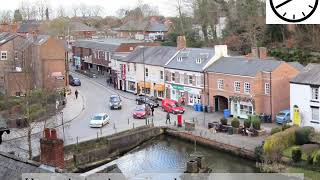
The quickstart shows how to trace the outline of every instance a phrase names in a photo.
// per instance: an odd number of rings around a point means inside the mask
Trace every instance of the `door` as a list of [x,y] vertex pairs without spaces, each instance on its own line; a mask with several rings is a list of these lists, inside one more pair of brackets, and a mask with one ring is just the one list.
[[217,97],[215,97],[215,111],[218,112],[219,110],[219,98]]

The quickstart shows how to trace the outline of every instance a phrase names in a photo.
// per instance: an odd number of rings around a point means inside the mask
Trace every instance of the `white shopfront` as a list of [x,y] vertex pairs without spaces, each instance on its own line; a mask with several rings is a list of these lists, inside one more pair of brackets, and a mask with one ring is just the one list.
[[170,84],[172,85],[167,85],[167,89],[168,87],[170,90],[170,98],[174,100],[179,101],[181,97],[185,97],[185,104],[192,106],[196,103],[200,103],[202,102],[201,97],[202,99],[201,91],[202,93],[202,90],[197,88],[188,87],[182,86],[184,85]]
[[231,100],[231,115],[235,116],[233,117],[238,117],[244,119],[248,119],[249,115],[253,115],[254,113],[253,106],[252,102],[248,101],[243,101]]

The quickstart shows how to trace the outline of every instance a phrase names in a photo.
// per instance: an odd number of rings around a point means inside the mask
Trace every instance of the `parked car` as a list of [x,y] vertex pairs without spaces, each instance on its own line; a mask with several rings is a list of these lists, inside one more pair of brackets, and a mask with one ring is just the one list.
[[72,86],[81,86],[81,82],[79,78],[72,78],[72,80],[69,80],[69,84]]
[[181,106],[177,101],[170,99],[163,99],[162,102],[162,107],[163,111],[168,112],[175,114],[183,114],[185,111],[184,107]]
[[111,95],[110,98],[109,103],[110,109],[121,109],[122,107],[122,101],[119,95]]
[[135,111],[133,113],[133,118],[138,119],[143,119],[149,116],[150,114],[150,107],[147,105],[138,105],[135,109]]
[[100,128],[107,124],[109,124],[110,118],[108,114],[104,113],[98,113],[100,114],[96,114],[91,118],[89,126],[92,127],[100,127]]
[[152,107],[159,107],[159,103],[157,99],[158,98],[153,97],[149,97],[144,95],[140,95],[136,98],[136,102],[138,105],[145,104],[149,105],[150,107],[154,106]]
[[290,121],[290,110],[283,110],[279,112],[276,116],[276,123],[280,124],[289,123]]

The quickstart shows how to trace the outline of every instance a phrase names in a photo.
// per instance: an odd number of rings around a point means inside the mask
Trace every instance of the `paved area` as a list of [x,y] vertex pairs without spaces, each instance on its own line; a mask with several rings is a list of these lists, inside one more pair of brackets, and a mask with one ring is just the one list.
[[[96,138],[102,136],[109,135],[136,127],[145,125],[146,124],[145,120],[136,120],[132,118],[132,113],[136,107],[134,94],[116,90],[112,87],[107,85],[105,78],[89,78],[77,73],[72,73],[74,77],[80,78],[82,82],[82,87],[72,87],[72,94],[68,98],[68,102],[66,107],[63,111],[63,116],[60,114],[48,121],[49,127],[59,126],[57,129],[60,138],[64,139],[66,144],[72,144],[79,142]],[[212,113],[196,112],[190,107],[186,107],[186,111],[182,118],[185,120],[195,120],[198,129],[193,133],[200,135],[205,135],[211,138],[228,143],[232,143],[235,145],[251,147],[255,146],[263,141],[258,138],[249,138],[238,135],[216,134],[211,134],[206,129],[208,122],[219,121],[222,116],[222,113]],[[0,147],[0,151],[15,151],[18,156],[26,156],[28,148],[26,138],[17,138],[17,133],[14,135],[5,135],[3,144]],[[110,124],[101,128],[89,128],[89,122],[91,117],[96,113],[100,113],[101,112],[105,112],[109,114],[111,118]],[[108,103],[109,97],[113,94],[119,94],[122,98],[123,102],[123,106],[122,110],[109,110]],[[166,113],[159,108],[155,110],[154,117],[149,117],[149,123],[153,122],[155,126],[166,126],[165,121]],[[38,155],[40,146],[39,141],[41,133],[33,135],[32,140],[33,154]],[[175,115],[171,115],[172,122],[170,126],[173,126],[177,118]],[[79,98],[75,100],[74,92],[76,88],[79,92]],[[36,129],[40,132],[45,126],[41,125]],[[61,126],[62,120],[62,116],[65,125]]]

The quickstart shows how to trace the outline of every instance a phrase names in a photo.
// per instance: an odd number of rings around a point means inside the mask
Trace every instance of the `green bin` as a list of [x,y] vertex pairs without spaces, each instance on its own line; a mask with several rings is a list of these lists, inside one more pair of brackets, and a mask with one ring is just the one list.
[[233,134],[233,127],[228,127],[228,134],[231,135]]

